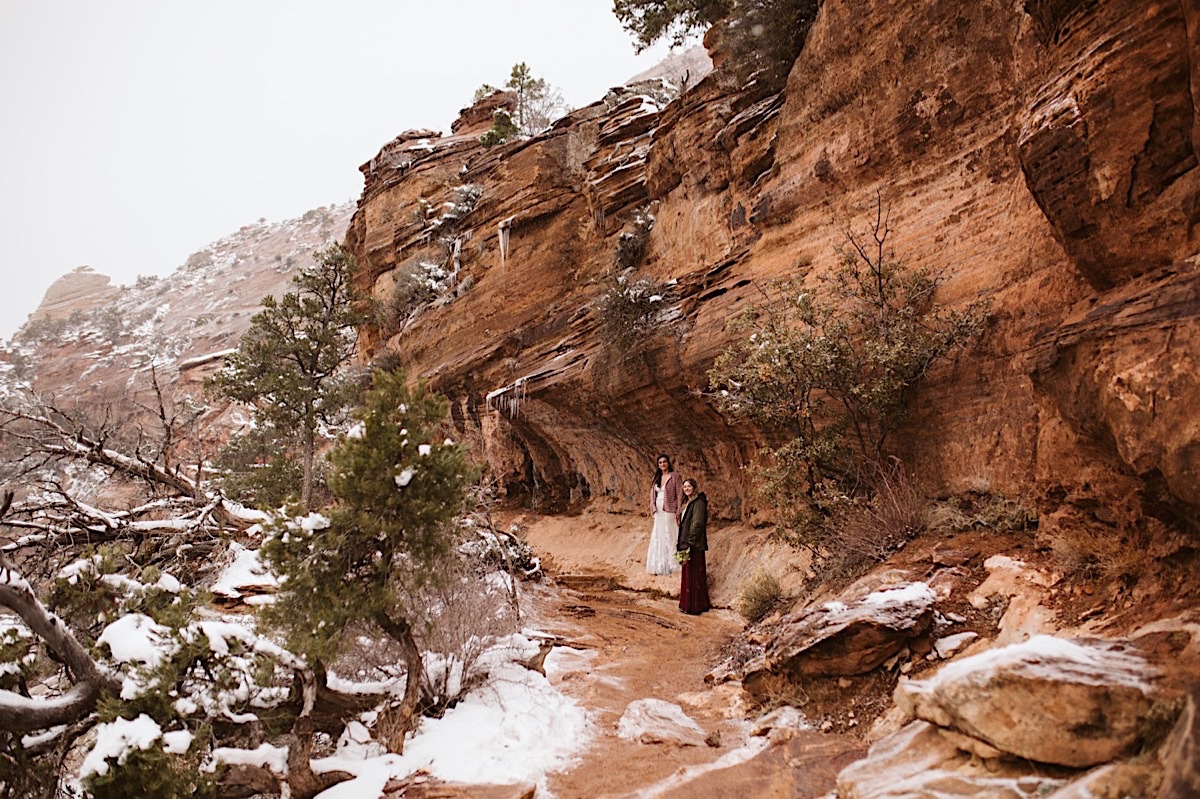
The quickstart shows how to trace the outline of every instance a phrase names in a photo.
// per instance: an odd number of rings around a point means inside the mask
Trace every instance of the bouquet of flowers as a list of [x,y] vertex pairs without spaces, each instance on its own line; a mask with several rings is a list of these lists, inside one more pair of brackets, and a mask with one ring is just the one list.
[[685,563],[689,559],[690,551],[685,549],[676,551],[675,556],[676,561],[681,564]]

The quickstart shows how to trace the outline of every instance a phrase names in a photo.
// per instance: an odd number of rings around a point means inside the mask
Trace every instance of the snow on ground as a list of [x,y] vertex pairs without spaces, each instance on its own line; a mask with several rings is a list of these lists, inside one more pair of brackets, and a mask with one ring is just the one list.
[[932,690],[942,684],[961,679],[987,680],[997,670],[1008,669],[1031,678],[1066,681],[1092,685],[1117,684],[1131,687],[1148,694],[1153,689],[1148,680],[1156,673],[1140,655],[1104,645],[1091,645],[1049,635],[1036,635],[1024,642],[989,650],[947,664],[930,677],[919,682]]
[[[518,633],[503,639],[484,654],[491,679],[462,699],[440,719],[422,719],[418,731],[405,742],[403,756],[390,755],[368,738],[365,727],[354,722],[340,741],[337,756],[313,760],[313,771],[343,770],[356,777],[319,794],[320,799],[372,799],[380,796],[391,777],[405,777],[421,769],[440,780],[495,785],[535,782],[545,791],[547,775],[569,767],[597,732],[585,709],[553,687],[546,677],[522,664],[540,649],[538,641]],[[166,751],[185,751],[191,737],[185,732],[165,733],[145,715],[131,721],[120,719],[97,728],[97,742],[85,762],[80,777],[107,772],[110,760],[123,764],[131,749],[147,749],[161,741]],[[256,750],[221,749],[214,752],[215,762],[264,764],[280,773],[287,752],[270,746]],[[137,644],[131,657],[148,658],[144,625],[138,624],[124,636],[109,636]]]
[[617,725],[617,733],[619,737],[645,744],[665,742],[695,746],[703,745],[705,741],[705,731],[687,715],[679,705],[656,698],[643,698],[629,704]]
[[558,692],[544,676],[511,659],[538,652],[538,644],[523,635],[513,635],[493,649],[489,683],[470,693],[440,719],[422,719],[418,732],[406,742],[404,754],[355,759],[347,756],[369,751],[357,745],[344,746],[342,755],[314,761],[314,771],[343,770],[357,775],[355,780],[332,787],[319,795],[320,799],[371,799],[380,795],[389,778],[406,776],[422,769],[445,781],[480,784],[538,783],[544,791],[547,774],[567,768],[596,733],[586,711],[570,698]]
[[729,751],[713,762],[682,768],[660,781],[640,789],[630,796],[634,799],[654,799],[695,780],[705,773],[730,768],[751,759],[770,745],[767,737],[753,737],[743,746]]
[[564,675],[593,672],[593,662],[598,658],[598,653],[594,650],[584,650],[566,646],[553,648],[547,656],[543,665],[546,674],[553,685],[560,684]]
[[243,597],[243,590],[273,590],[278,588],[278,580],[260,560],[258,551],[248,549],[236,543],[231,543],[231,550],[235,555],[233,562],[224,570],[210,589],[213,594],[235,599]]
[[[381,795],[389,779],[406,777],[419,770],[445,781],[480,784],[537,783],[544,791],[548,774],[568,768],[597,733],[585,709],[554,687],[568,672],[591,670],[594,653],[564,647],[552,650],[544,661],[545,675],[524,665],[540,653],[542,644],[551,636],[532,629],[500,640],[480,657],[476,666],[488,672],[488,682],[466,695],[440,719],[426,718],[405,745],[404,756],[385,754],[381,745],[371,740],[360,723],[339,742],[338,755],[313,761],[314,771],[343,770],[356,778],[320,793],[321,799],[372,799]],[[118,662],[154,665],[171,652],[166,629],[140,614],[130,614],[109,625],[101,637]],[[122,720],[103,726],[101,738],[89,757],[82,775],[106,772],[109,760],[123,761],[131,749],[145,749],[160,741],[174,748],[182,743],[168,738],[147,716],[131,721]],[[235,557],[211,589],[215,594],[238,597],[247,588],[274,587],[277,581],[253,551],[234,544]],[[262,649],[270,643],[238,625],[205,620],[194,627],[208,636],[213,652],[227,652],[224,638],[237,638]],[[263,762],[278,771],[281,750],[222,749],[214,753],[213,762]],[[133,694],[143,686],[128,677],[126,689]],[[342,691],[352,686],[335,677],[330,682]]]
[[928,605],[935,601],[937,597],[927,584],[920,581],[906,585],[877,591],[870,594],[862,600],[862,604],[884,606],[900,605],[904,606],[915,605]]

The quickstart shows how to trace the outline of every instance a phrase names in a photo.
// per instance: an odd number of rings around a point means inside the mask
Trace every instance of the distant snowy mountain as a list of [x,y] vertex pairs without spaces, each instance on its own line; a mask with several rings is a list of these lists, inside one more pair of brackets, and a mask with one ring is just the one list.
[[83,266],[61,277],[48,290],[41,304],[0,352],[0,392],[26,386],[44,395],[106,398],[136,390],[153,367],[161,384],[180,382],[197,388],[205,366],[220,362],[216,355],[234,348],[266,295],[279,295],[289,287],[292,275],[310,260],[312,253],[343,237],[355,204],[317,208],[294,220],[250,224],[194,253],[174,273],[164,278],[141,278],[132,286],[114,286],[108,277]]

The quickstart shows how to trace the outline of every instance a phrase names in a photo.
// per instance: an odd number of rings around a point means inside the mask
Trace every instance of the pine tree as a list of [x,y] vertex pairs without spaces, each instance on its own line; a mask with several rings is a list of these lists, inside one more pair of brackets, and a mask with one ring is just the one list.
[[288,588],[267,615],[286,630],[293,649],[317,660],[332,660],[343,644],[343,632],[357,623],[373,623],[402,647],[408,676],[404,699],[394,719],[389,749],[400,751],[417,709],[422,664],[405,600],[419,587],[437,581],[455,542],[451,521],[463,507],[466,488],[476,477],[476,469],[467,461],[465,448],[444,438],[441,428],[447,415],[447,403],[439,396],[427,393],[423,385],[409,386],[402,372],[379,372],[363,407],[356,414],[359,422],[331,454],[330,487],[337,501],[328,516],[293,520],[273,534],[262,550]]
[[516,137],[520,132],[510,113],[504,109],[496,109],[493,114],[493,126],[478,139],[486,148],[506,143]]
[[238,350],[227,358],[223,369],[210,380],[209,388],[219,396],[253,405],[256,424],[278,432],[280,443],[294,436],[299,442],[303,468],[301,503],[308,507],[312,491],[317,430],[323,425],[334,423],[358,395],[358,386],[342,370],[352,356],[356,339],[355,326],[365,319],[356,306],[359,297],[352,283],[357,266],[354,256],[338,243],[314,254],[314,265],[292,278],[296,288],[279,299],[269,296],[262,299],[263,310],[252,318],[250,328],[240,341]]
[[566,109],[560,92],[543,78],[535,77],[529,67],[524,61],[513,66],[506,87],[517,94],[517,103],[515,121],[521,134],[527,136],[535,135],[546,129],[558,114]]
[[781,89],[793,63],[799,54],[820,7],[820,0],[614,0],[614,14],[625,29],[633,35],[639,52],[662,39],[668,40],[673,47],[683,45],[691,36],[721,22],[719,47],[729,53],[729,71],[744,82],[752,78],[765,89],[775,91]]
[[729,14],[733,6],[733,0],[614,0],[614,14],[625,29],[634,35],[636,47],[639,53],[661,39],[668,38],[672,46],[680,46],[694,33],[704,30]]

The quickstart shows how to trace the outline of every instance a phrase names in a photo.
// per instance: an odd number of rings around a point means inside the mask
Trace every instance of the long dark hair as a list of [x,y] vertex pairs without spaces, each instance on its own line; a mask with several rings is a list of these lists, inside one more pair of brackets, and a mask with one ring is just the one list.
[[[660,484],[663,473],[661,467],[656,467],[656,469],[652,485],[657,486]],[[656,464],[663,459],[668,460],[668,471],[673,471],[673,464],[669,455],[661,454],[655,460]]]

